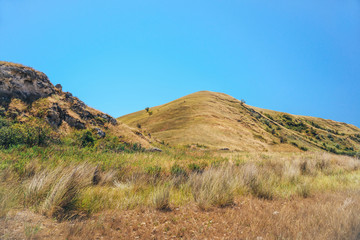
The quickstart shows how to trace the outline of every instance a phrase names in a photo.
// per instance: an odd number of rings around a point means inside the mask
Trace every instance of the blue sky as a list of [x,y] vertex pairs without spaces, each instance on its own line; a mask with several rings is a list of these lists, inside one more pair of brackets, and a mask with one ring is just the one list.
[[249,105],[296,114],[313,116],[360,125],[360,0],[277,0],[219,1],[211,0],[171,1],[133,0],[129,1],[109,0],[71,0],[54,1],[36,0],[0,0],[0,59],[24,64],[45,72],[54,84],[61,83],[65,91],[70,91],[90,106],[108,113],[116,117],[152,106],[159,105],[200,90],[223,92],[239,99],[245,99]]

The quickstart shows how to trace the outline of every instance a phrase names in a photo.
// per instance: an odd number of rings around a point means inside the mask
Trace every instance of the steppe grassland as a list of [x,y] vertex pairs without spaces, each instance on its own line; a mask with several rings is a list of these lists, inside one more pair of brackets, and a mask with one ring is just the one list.
[[232,206],[236,199],[252,196],[256,198],[269,200],[313,197],[322,193],[349,190],[357,190],[360,182],[359,160],[355,158],[324,153],[255,153],[188,150],[163,147],[165,151],[160,153],[144,152],[120,153],[84,148],[54,145],[46,148],[38,147],[14,147],[0,152],[0,175],[1,179],[0,194],[1,213],[4,217],[10,209],[30,208],[37,212],[59,218],[64,218],[80,214],[91,214],[106,210],[145,208],[154,208],[160,210],[170,210],[176,207],[194,203],[202,210]]

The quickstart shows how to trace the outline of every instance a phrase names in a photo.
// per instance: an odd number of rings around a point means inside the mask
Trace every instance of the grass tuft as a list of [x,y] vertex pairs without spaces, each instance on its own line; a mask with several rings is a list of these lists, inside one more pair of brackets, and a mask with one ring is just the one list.
[[170,196],[170,189],[169,187],[164,185],[161,185],[156,187],[152,195],[152,202],[154,206],[157,210],[166,211],[170,210],[170,206],[169,202]]
[[205,210],[210,208],[211,206],[224,207],[232,205],[234,202],[234,187],[232,179],[232,172],[230,167],[221,167],[219,168],[212,168],[203,172],[202,174],[196,173],[191,176],[189,181],[192,188],[192,194],[196,203],[200,209]]

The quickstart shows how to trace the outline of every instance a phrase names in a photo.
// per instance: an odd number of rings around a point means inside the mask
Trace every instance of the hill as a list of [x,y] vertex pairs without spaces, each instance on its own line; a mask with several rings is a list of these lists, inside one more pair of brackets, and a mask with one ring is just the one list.
[[139,143],[146,147],[149,146],[147,139],[135,130],[118,121],[109,115],[88,106],[79,99],[68,92],[63,92],[61,85],[53,85],[45,74],[29,67],[18,64],[6,62],[0,62],[0,116],[22,123],[32,122],[41,120],[48,125],[58,133],[63,136],[78,130],[89,130],[100,137],[104,137],[107,133],[119,137],[124,142],[135,143]]
[[360,129],[352,125],[313,117],[300,116],[268,110],[250,106],[226,94],[206,91],[201,91],[183,97],[169,103],[119,117],[118,120],[130,126],[140,128],[160,140],[171,145],[176,145],[199,148],[222,149],[245,151],[294,151],[323,150],[351,155],[360,150]]

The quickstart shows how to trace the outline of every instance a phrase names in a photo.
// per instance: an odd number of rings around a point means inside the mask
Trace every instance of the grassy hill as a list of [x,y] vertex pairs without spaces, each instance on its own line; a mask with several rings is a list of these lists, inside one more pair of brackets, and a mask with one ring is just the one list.
[[352,125],[319,118],[300,116],[263,109],[250,106],[226,94],[206,91],[201,91],[183,97],[169,103],[123,116],[117,119],[130,126],[140,128],[154,137],[171,145],[177,145],[198,148],[220,149],[227,148],[231,150],[250,151],[293,151],[324,150],[336,153],[355,154],[360,148],[360,129]]

